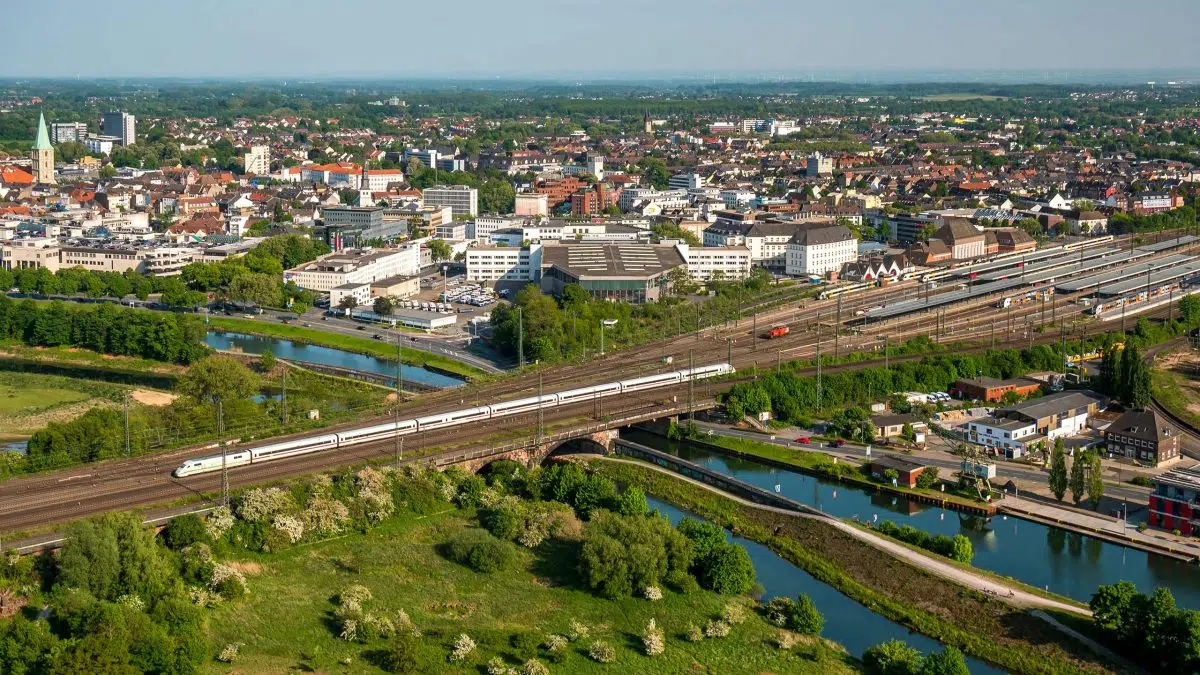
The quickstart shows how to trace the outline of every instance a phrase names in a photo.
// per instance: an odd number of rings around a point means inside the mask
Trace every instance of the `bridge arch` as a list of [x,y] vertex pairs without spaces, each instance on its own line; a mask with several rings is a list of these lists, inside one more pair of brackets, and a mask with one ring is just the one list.
[[566,440],[550,449],[540,461],[545,461],[559,456],[575,454],[591,454],[603,456],[610,452],[610,447],[589,436]]

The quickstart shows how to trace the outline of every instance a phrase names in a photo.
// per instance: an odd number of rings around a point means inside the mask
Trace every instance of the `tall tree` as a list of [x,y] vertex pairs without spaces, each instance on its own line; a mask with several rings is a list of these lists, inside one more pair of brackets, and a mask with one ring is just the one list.
[[199,401],[210,402],[222,401],[227,403],[236,400],[246,398],[257,390],[257,379],[247,367],[237,360],[228,356],[214,355],[195,363],[179,380],[177,386],[178,391]]
[[1104,489],[1103,474],[1101,460],[1098,452],[1089,452],[1087,456],[1089,473],[1087,487],[1087,496],[1092,505],[1093,509],[1097,509],[1103,495]]
[[1055,496],[1057,500],[1062,501],[1067,489],[1068,483],[1068,476],[1065,461],[1065,454],[1062,439],[1058,438],[1055,442],[1051,456],[1051,464],[1049,472],[1049,485],[1052,492]]
[[1088,463],[1085,451],[1079,450],[1073,458],[1071,468],[1069,482],[1069,486],[1074,503],[1078,505],[1087,491],[1086,470]]
[[1099,386],[1103,392],[1115,397],[1120,390],[1123,371],[1122,357],[1123,351],[1112,346],[1105,348],[1099,371],[1100,375],[1100,381]]

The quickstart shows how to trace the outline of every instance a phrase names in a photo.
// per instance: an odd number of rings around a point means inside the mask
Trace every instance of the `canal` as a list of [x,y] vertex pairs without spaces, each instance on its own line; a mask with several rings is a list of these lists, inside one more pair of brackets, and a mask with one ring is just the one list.
[[[333,348],[294,342],[290,340],[219,331],[209,331],[204,341],[209,347],[222,350],[239,350],[248,354],[260,354],[269,349],[278,358],[316,363],[391,376],[395,375],[395,363],[371,356],[349,352]],[[465,383],[457,378],[416,366],[404,364],[400,369],[405,382],[413,382],[437,388],[448,388],[461,386]]]
[[1157,587],[1168,587],[1181,607],[1200,610],[1200,572],[1195,565],[1061,529],[1002,514],[989,519],[942,508],[769,466],[751,459],[728,456],[691,444],[674,442],[657,435],[639,431],[622,432],[629,440],[674,454],[695,463],[796,500],[842,518],[889,520],[901,525],[908,524],[931,534],[966,535],[974,547],[973,565],[1086,603],[1099,585],[1128,580],[1148,595]]
[[[942,649],[937,642],[921,634],[911,632],[906,628],[870,610],[824,583],[819,581],[761,544],[732,535],[726,530],[727,539],[743,546],[747,549],[754,564],[757,580],[764,588],[764,602],[774,597],[785,596],[793,598],[800,594],[808,595],[825,618],[822,635],[843,645],[854,656],[861,657],[866,649],[878,643],[893,639],[902,640],[925,653]],[[647,496],[650,507],[659,510],[675,524],[686,515],[698,518],[660,500]],[[967,663],[973,675],[1005,672],[968,656]]]

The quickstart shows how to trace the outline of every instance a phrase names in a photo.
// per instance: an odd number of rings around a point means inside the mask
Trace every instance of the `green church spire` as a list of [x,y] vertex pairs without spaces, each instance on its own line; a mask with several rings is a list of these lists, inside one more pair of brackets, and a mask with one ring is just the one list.
[[40,114],[36,139],[35,143],[32,149],[37,150],[52,149],[45,121],[44,114]]

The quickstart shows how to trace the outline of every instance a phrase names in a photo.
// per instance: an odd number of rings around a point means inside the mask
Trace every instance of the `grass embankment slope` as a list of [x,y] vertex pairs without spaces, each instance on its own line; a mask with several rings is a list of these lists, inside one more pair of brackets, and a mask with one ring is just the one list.
[[[209,326],[225,331],[285,339],[301,343],[329,347],[394,361],[396,356],[395,340],[378,340],[318,330],[312,328],[263,320],[222,317],[211,317]],[[402,361],[406,364],[425,367],[429,366],[475,380],[484,376],[484,372],[474,367],[441,355],[402,347]]]
[[916,631],[1015,673],[1097,673],[1118,671],[1118,667],[1028,613],[946,581],[881,553],[876,549],[826,523],[753,508],[655,470],[632,464],[593,460],[592,468],[620,483],[640,486],[648,493],[732,529],[741,536],[765,544],[781,556],[869,608]]
[[1200,427],[1200,379],[1196,375],[1196,369],[1200,364],[1200,355],[1190,350],[1163,353],[1157,356],[1152,369],[1152,390],[1155,401],[1175,415],[1195,427]]
[[[833,645],[813,640],[786,653],[770,643],[777,631],[753,613],[726,638],[690,643],[682,637],[688,624],[716,619],[730,598],[706,591],[682,595],[666,589],[660,602],[641,599],[607,600],[585,590],[575,568],[575,544],[551,542],[533,552],[520,548],[516,565],[507,571],[484,575],[441,557],[437,547],[469,524],[470,512],[451,509],[428,517],[396,517],[366,534],[355,534],[270,555],[251,556],[243,562],[253,569],[248,599],[217,608],[207,624],[214,651],[229,643],[243,643],[234,670],[241,673],[314,672],[380,673],[377,650],[336,638],[331,599],[351,583],[364,585],[372,591],[371,609],[390,614],[403,609],[422,632],[425,672],[481,673],[490,657],[501,656],[518,669],[522,660],[510,640],[515,633],[535,632],[542,641],[549,634],[567,634],[572,617],[590,627],[590,638],[570,644],[563,662],[548,664],[552,673],[684,673],[854,673],[853,660]],[[641,635],[649,618],[656,619],[666,636],[666,652],[650,659],[642,652]],[[466,633],[478,644],[473,660],[465,664],[450,663],[446,657],[459,634]],[[586,650],[593,639],[604,640],[616,648],[616,663],[602,665],[587,658]],[[208,672],[227,673],[230,667],[215,663]]]

